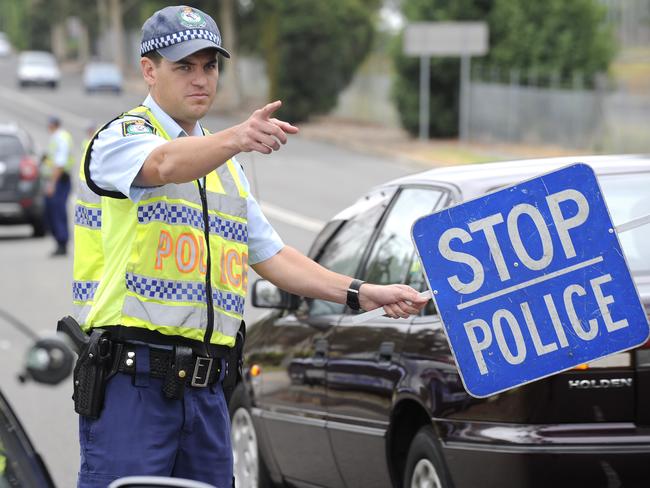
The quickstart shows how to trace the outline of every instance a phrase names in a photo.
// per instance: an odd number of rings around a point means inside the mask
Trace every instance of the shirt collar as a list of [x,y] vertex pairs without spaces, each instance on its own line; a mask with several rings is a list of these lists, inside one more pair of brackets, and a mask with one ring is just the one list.
[[[188,135],[173,118],[168,115],[155,101],[150,94],[144,100],[143,105],[150,109],[151,112],[162,127],[172,139],[188,136]],[[197,122],[189,135],[194,136],[200,136],[204,134],[199,123]]]

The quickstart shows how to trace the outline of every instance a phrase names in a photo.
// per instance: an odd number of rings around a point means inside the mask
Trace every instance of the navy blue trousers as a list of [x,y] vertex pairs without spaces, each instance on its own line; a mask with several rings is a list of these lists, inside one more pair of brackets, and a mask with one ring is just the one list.
[[62,175],[57,181],[53,195],[45,198],[45,207],[47,223],[54,238],[59,246],[64,246],[67,244],[69,237],[67,211],[66,204],[71,188],[70,176],[66,175]]
[[103,410],[98,421],[80,417],[79,431],[81,462],[77,488],[105,488],[111,482],[119,477],[140,475],[177,477],[206,482],[220,488],[232,488],[233,458],[230,439],[230,423],[228,410],[220,383],[204,388],[186,387],[183,400],[167,400],[162,391],[162,380],[150,377],[140,365],[144,363],[142,348],[138,348],[136,366],[141,369],[136,376],[118,373],[108,382]]

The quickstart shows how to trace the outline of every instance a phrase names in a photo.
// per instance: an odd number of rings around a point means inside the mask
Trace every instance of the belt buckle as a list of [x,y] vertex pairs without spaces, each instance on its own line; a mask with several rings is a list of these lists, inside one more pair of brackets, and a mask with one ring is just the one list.
[[191,386],[196,387],[207,387],[213,362],[213,358],[209,357],[197,357],[196,360],[191,382]]

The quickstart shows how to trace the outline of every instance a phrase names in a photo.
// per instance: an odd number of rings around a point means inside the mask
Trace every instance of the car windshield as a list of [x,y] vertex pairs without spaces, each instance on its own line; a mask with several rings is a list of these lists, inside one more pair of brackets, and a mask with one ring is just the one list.
[[[635,173],[633,174],[607,175],[599,177],[599,182],[607,204],[613,223],[617,226],[646,215],[650,214],[650,194],[647,190],[650,186],[650,174]],[[619,234],[619,238],[629,266],[633,273],[650,273],[650,247],[648,243],[650,239],[650,226],[646,225]]]
[[51,54],[43,52],[44,53],[34,52],[25,53],[21,56],[20,61],[23,64],[33,65],[54,66],[56,63],[54,58]]
[[18,138],[14,136],[0,134],[0,156],[11,154],[21,154],[24,152],[21,144]]

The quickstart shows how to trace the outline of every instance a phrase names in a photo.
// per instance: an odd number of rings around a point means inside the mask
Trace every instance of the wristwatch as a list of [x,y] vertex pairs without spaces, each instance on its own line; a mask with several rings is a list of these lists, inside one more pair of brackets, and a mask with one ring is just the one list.
[[353,279],[347,290],[347,296],[346,303],[349,308],[356,311],[361,309],[359,298],[359,290],[364,281],[356,279]]

